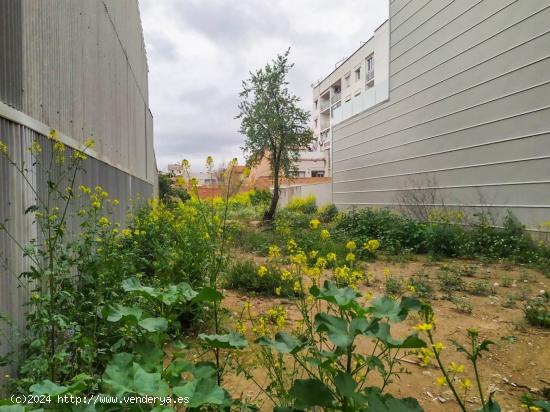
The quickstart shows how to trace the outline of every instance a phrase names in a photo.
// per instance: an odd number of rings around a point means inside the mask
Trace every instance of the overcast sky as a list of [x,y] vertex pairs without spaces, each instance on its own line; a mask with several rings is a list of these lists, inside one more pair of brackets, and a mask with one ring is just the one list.
[[141,15],[148,57],[150,106],[154,116],[155,150],[159,169],[165,170],[167,165],[188,158],[196,171],[202,170],[206,156],[212,155],[218,163],[236,157],[243,161],[241,150],[243,136],[238,133],[239,121],[235,120],[242,80],[246,79],[249,71],[259,68],[290,46],[291,60],[296,64],[290,76],[290,87],[302,100],[303,107],[310,111],[312,104],[310,84],[332,71],[336,62],[356,50],[388,16],[388,0],[140,0]]

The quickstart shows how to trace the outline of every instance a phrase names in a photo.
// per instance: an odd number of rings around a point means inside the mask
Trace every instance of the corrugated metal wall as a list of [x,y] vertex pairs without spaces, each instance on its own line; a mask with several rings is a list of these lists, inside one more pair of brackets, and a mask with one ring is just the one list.
[[[32,215],[23,215],[26,208],[37,203],[35,195],[20,173],[8,163],[4,156],[0,156],[0,222],[6,225],[7,231],[0,230],[0,312],[13,321],[15,328],[11,330],[6,323],[0,322],[0,356],[10,350],[3,337],[2,332],[17,342],[17,336],[24,334],[24,317],[28,288],[18,277],[29,265],[28,259],[23,257],[23,253],[11,237],[22,246],[27,245],[29,241],[37,236],[37,230]],[[120,203],[111,219],[124,224],[128,209],[153,196],[153,185],[96,159],[89,157],[82,164],[84,171],[77,176],[75,188],[82,184],[90,187],[101,186],[114,198],[119,199]],[[31,172],[28,176],[42,199],[46,198],[48,177],[46,170],[53,155],[53,148],[50,140],[25,127],[7,120],[0,118],[0,133],[2,140],[8,146],[11,158],[15,160],[20,168],[28,168]],[[88,200],[83,197],[71,204],[69,211],[68,226],[71,233],[78,233],[80,220],[76,213]],[[39,157],[39,165],[35,167],[28,149],[35,138],[42,146],[42,151]],[[14,367],[0,371],[0,383],[6,373],[14,373]],[[66,156],[71,156],[72,150],[68,147]],[[55,165],[49,173],[57,174]]]
[[21,32],[21,4],[19,0],[2,0],[0,3],[0,100],[9,105],[21,110],[22,100],[22,55]]
[[550,3],[546,0],[519,1],[515,0],[392,0],[390,4],[390,102],[358,115],[337,126],[334,131],[334,202],[340,207],[380,205],[394,207],[406,190],[416,190],[420,183],[431,181],[444,201],[433,203],[451,205],[473,211],[484,205],[497,215],[510,208],[530,229],[536,229],[541,222],[550,218],[550,55]]
[[[28,148],[34,139],[42,143],[41,164],[48,164],[52,154],[51,142],[44,135],[53,127],[63,134],[62,139],[68,146],[77,147],[91,137],[96,141],[95,154],[84,162],[85,173],[77,179],[76,185],[101,186],[121,202],[113,219],[124,223],[128,206],[136,204],[136,199],[150,199],[156,189],[156,163],[153,145],[153,119],[148,106],[147,64],[137,0],[0,0],[0,140],[8,145],[11,158],[32,170],[31,179],[39,194],[46,191],[46,172],[33,168]],[[0,230],[0,313],[6,314],[14,323],[14,330],[0,321],[0,356],[10,349],[1,332],[13,338],[24,332],[25,302],[27,298],[26,285],[21,285],[18,275],[28,268],[28,262],[16,244],[25,245],[38,234],[31,215],[24,215],[25,208],[36,203],[35,196],[30,187],[0,154],[0,220],[14,238],[10,238],[5,231]],[[81,205],[77,201],[70,211],[69,225],[76,234],[79,227],[77,212]],[[0,370],[0,384],[5,373],[14,373],[13,367],[9,370]]]
[[94,138],[98,152],[108,157],[112,164],[121,166],[137,176],[152,183],[156,171],[146,159],[147,145],[152,143],[152,130],[146,127],[145,120],[148,107],[147,74],[148,70],[137,0],[42,0],[21,0],[23,19],[23,111],[32,117],[52,127],[82,143],[89,138]]

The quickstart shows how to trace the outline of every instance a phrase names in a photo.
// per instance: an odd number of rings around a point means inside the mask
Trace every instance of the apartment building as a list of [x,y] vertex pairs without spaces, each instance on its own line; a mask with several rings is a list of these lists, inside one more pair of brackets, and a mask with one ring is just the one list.
[[313,150],[325,152],[329,160],[329,168],[328,175],[330,175],[330,167],[332,132],[334,126],[388,99],[388,53],[389,33],[387,20],[375,30],[374,35],[346,59],[338,63],[334,71],[312,85],[313,93],[312,126],[314,133],[314,141]]
[[[486,212],[500,217],[509,209],[532,231],[538,231],[540,223],[550,219],[550,74],[550,2],[546,0],[390,0],[386,45],[389,49],[389,94],[386,101],[334,124],[325,116],[317,130],[332,126],[333,200],[339,208],[378,206],[383,207],[407,207],[410,192],[427,200],[426,206],[456,208],[468,213]],[[342,89],[326,88],[343,77],[336,74],[334,81],[324,85],[319,93],[330,93],[319,104],[319,117],[332,97],[342,93]],[[423,196],[436,191],[437,197]],[[377,76],[375,49],[375,81]]]
[[[51,129],[56,129],[69,154],[75,149],[82,149],[88,138],[95,140],[94,150],[87,150],[88,159],[82,164],[86,172],[77,177],[76,185],[99,186],[121,202],[114,218],[124,223],[127,208],[134,198],[149,199],[156,191],[157,171],[153,143],[153,120],[148,101],[148,69],[137,0],[65,0],[47,1],[25,0],[1,0],[0,6],[0,139],[8,148],[10,157],[20,166],[28,169],[30,178],[39,193],[46,193],[47,177],[33,162],[27,149],[36,140],[43,148],[37,155],[42,165],[48,165],[54,155],[53,142],[46,137]],[[24,214],[25,210],[36,203],[35,194],[24,178],[12,168],[4,157],[0,155],[0,221],[21,246],[38,236],[32,213]],[[0,312],[13,321],[20,332],[24,331],[25,288],[20,287],[18,275],[29,268],[29,262],[4,231],[0,229]],[[74,231],[79,228],[76,216],[79,206],[68,210],[69,225]],[[0,333],[10,335],[13,331],[0,321]],[[7,349],[0,345],[0,354]],[[0,377],[9,371],[0,370]]]

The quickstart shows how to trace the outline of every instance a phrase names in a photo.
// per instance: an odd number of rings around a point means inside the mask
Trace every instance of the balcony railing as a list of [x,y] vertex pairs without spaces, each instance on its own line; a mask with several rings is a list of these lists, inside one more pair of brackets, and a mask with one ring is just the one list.
[[366,72],[366,83],[370,82],[374,77],[374,70],[373,70]]
[[333,104],[341,100],[341,93],[334,93],[331,98],[331,103]]
[[320,103],[320,110],[323,111],[324,111],[330,107],[330,100],[328,99],[322,99]]

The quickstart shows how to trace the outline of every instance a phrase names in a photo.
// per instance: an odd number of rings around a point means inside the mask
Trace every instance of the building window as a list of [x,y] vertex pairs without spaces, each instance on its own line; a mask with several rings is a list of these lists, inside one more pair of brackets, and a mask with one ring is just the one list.
[[314,119],[314,128],[317,128],[318,124],[318,119]]
[[358,68],[354,71],[355,75],[355,81],[359,81],[361,78],[361,69],[360,67]]
[[317,109],[318,107],[318,100],[314,100],[314,109]]
[[367,71],[370,72],[374,70],[374,56],[372,55],[368,57],[367,58]]
[[311,177],[324,177],[324,171],[312,171],[311,173]]
[[346,88],[350,87],[350,85],[351,81],[350,83],[351,74],[347,74],[345,77],[344,81],[345,85]]

